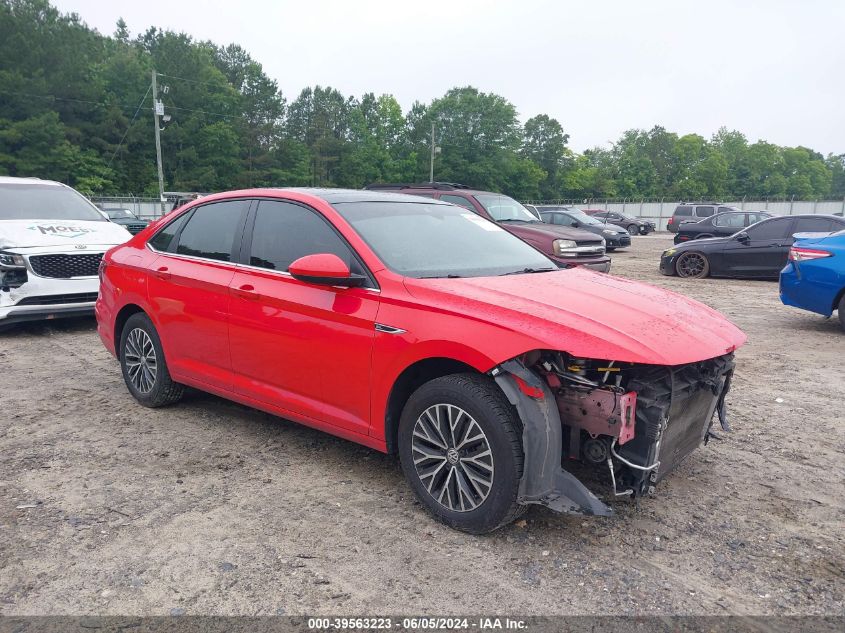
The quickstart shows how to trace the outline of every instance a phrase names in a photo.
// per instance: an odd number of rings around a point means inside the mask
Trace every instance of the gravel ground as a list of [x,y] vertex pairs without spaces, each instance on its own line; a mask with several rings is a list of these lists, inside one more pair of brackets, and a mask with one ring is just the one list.
[[618,515],[609,519],[562,516],[533,507],[523,520],[486,537],[467,536],[436,524],[412,498],[396,459],[206,394],[192,392],[176,407],[148,411],[135,403],[124,387],[117,364],[102,347],[90,319],[25,326],[0,338],[0,614],[404,614],[845,614],[845,428],[841,419],[845,390],[845,337],[836,322],[780,305],[775,283],[728,280],[682,280],[659,275],[656,258],[671,241],[664,235],[636,237],[632,249],[614,254],[614,273],[683,292],[722,311],[748,333],[749,343],[741,350],[729,406],[734,432],[696,452],[645,501],[614,503]]

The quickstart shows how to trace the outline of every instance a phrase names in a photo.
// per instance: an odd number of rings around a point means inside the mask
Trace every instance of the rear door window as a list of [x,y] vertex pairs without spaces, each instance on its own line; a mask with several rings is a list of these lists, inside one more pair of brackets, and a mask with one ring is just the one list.
[[440,195],[440,200],[446,202],[461,206],[475,212],[475,209],[470,201],[465,198],[464,197],[446,194]]
[[195,209],[181,232],[175,252],[179,254],[227,262],[232,261],[232,254],[237,229],[250,204],[250,200],[233,200],[203,205]]
[[716,216],[713,221],[713,224],[720,227],[733,228],[741,228],[746,225],[745,222],[745,214],[728,213]]
[[793,218],[776,218],[761,223],[749,228],[747,232],[749,236],[752,240],[772,240],[786,238],[790,233],[793,222]]
[[826,233],[835,230],[834,222],[828,218],[818,217],[820,218],[797,218],[793,233],[812,232],[824,232]]
[[700,218],[712,216],[714,213],[714,207],[710,206],[695,206],[696,211],[695,215]]

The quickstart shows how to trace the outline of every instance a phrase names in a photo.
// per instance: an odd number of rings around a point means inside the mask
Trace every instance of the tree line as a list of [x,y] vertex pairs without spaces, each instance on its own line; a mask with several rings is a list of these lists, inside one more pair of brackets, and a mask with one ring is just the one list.
[[521,199],[559,199],[663,197],[674,199],[777,198],[816,199],[845,196],[845,154],[824,156],[807,147],[783,147],[763,141],[750,143],[742,133],[721,128],[710,140],[696,134],[679,135],[658,126],[648,130],[629,130],[609,148],[594,148],[579,154],[568,148],[569,136],[559,121],[542,113],[521,123],[515,106],[502,96],[458,86],[428,103],[415,102],[406,113],[392,95],[369,93],[354,98],[330,87],[307,87],[289,101],[257,61],[236,43],[224,46],[153,27],[133,37],[121,19],[110,37],[88,27],[77,14],[62,14],[46,0],[0,0],[0,174],[41,177],[65,182],[88,194],[158,195],[152,120],[151,72],[159,73],[160,97],[170,118],[161,135],[166,190],[206,192],[237,188],[273,186],[332,186],[358,188],[372,182],[428,181],[432,122],[439,151],[435,163],[435,179],[504,192]]

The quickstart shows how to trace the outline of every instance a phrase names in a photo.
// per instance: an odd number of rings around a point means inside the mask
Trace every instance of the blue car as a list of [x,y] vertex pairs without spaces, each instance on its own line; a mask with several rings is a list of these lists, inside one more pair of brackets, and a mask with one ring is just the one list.
[[845,331],[845,230],[830,234],[798,234],[789,254],[788,262],[780,274],[780,296],[783,304],[818,313],[828,317],[837,309],[840,323]]

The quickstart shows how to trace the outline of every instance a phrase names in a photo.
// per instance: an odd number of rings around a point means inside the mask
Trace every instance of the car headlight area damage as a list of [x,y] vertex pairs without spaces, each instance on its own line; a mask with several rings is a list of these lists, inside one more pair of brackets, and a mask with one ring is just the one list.
[[613,495],[636,497],[654,492],[654,486],[711,435],[711,427],[717,413],[723,430],[729,430],[724,403],[734,368],[733,353],[707,360],[674,366],[664,366],[575,358],[561,352],[535,351],[501,364],[490,372],[517,411],[523,424],[522,432],[525,466],[519,489],[519,503],[540,504],[559,512],[609,516],[613,511],[563,466],[568,462],[577,460],[608,471]]

